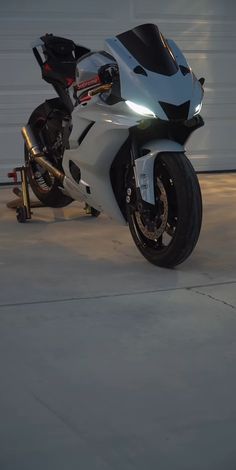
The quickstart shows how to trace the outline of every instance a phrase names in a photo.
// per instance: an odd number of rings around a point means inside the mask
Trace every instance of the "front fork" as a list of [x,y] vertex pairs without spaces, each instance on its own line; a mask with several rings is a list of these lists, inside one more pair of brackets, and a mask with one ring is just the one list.
[[185,150],[183,146],[176,142],[165,139],[159,140],[155,140],[145,143],[145,147],[138,148],[135,138],[132,135],[131,146],[131,163],[133,171],[133,186],[127,188],[126,198],[126,202],[131,211],[138,211],[141,217],[143,225],[151,232],[155,231],[158,218],[163,212],[164,197],[161,190],[162,184],[160,180],[158,185],[159,191],[157,189],[157,180],[155,183],[155,163],[160,153],[167,152],[177,153]]
[[156,159],[158,159],[158,155],[163,152],[174,153],[184,152],[185,148],[180,144],[174,141],[168,140],[169,139],[153,140],[146,143],[144,148],[144,146],[139,149],[136,142],[135,137],[132,136],[131,147],[131,163],[133,168],[136,190],[136,194],[139,200],[142,204],[155,205],[156,196],[155,191],[154,171]]
[[127,205],[131,211],[138,211],[146,225],[150,225],[153,213],[157,211],[155,196],[154,179],[154,160],[141,155],[142,149],[139,149],[135,139],[132,135],[130,151],[131,157],[132,178],[129,178],[129,183],[126,192],[126,201]]
[[[146,206],[150,204],[155,206],[154,174],[154,166],[155,158],[146,154],[143,156],[142,148],[140,149],[137,144],[137,142],[134,135],[131,135],[131,166],[132,166],[135,184],[135,192],[138,209],[141,210]],[[128,188],[126,202],[129,203],[131,194],[131,188]]]

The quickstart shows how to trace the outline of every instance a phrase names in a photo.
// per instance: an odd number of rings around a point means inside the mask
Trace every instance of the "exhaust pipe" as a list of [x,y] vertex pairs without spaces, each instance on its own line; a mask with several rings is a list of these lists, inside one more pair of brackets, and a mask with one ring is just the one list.
[[27,149],[29,152],[32,158],[42,167],[46,170],[63,184],[64,179],[65,177],[64,173],[63,173],[55,167],[46,159],[44,154],[40,149],[37,141],[29,124],[28,126],[23,127],[21,132],[25,142]]

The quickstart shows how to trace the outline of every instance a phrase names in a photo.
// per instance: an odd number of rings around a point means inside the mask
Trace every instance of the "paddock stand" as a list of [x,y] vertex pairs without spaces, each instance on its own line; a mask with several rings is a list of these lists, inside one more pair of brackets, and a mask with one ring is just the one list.
[[[42,205],[40,202],[32,203],[29,196],[29,185],[27,177],[27,170],[24,165],[19,167],[14,168],[12,172],[8,173],[8,177],[13,178],[13,182],[17,185],[13,188],[13,192],[18,198],[8,203],[7,206],[8,207],[16,210],[16,218],[19,223],[24,223],[31,218],[32,213],[31,210],[32,204],[35,208]],[[18,182],[18,172],[20,176],[20,187],[19,189]]]
[[[39,201],[31,201],[29,194],[29,185],[27,177],[27,168],[23,165],[24,166],[14,168],[12,172],[8,173],[8,178],[13,178],[14,185],[13,192],[18,198],[7,203],[8,208],[16,210],[16,218],[19,223],[24,223],[32,218],[32,214],[31,207],[46,207],[43,203]],[[94,217],[98,217],[101,213],[99,211],[85,203],[84,209],[87,215]],[[21,174],[20,175],[20,183],[21,189],[18,185],[18,180],[17,173]]]

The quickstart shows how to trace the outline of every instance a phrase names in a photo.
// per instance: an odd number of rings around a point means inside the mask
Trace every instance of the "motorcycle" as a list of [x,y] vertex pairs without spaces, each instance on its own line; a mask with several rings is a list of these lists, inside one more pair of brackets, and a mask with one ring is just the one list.
[[173,40],[165,38],[155,24],[144,24],[105,40],[105,51],[92,51],[69,40],[48,34],[41,37],[33,47],[33,52],[42,71],[42,78],[52,85],[59,97],[47,100],[34,110],[22,132],[25,143],[25,162],[28,180],[33,191],[43,204],[53,207],[63,207],[75,200],[84,201],[92,216],[105,212],[122,224],[128,224],[135,244],[145,258],[153,264],[164,267],[173,267],[181,263],[190,255],[196,244],[200,233],[202,217],[202,205],[201,192],[196,174],[185,153],[185,144],[192,132],[205,124],[199,113],[202,106],[204,78],[197,79],[181,51]]

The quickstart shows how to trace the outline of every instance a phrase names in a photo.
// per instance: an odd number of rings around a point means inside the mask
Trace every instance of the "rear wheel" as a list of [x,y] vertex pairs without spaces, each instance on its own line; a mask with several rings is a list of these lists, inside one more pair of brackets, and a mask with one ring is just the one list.
[[[46,156],[51,163],[59,169],[62,170],[62,158],[64,150],[62,146],[62,140],[61,136],[62,126],[62,113],[59,100],[53,100],[58,106],[59,109],[53,108],[51,113],[46,112],[45,105],[43,104],[38,107],[32,114],[29,120],[29,124],[37,140],[40,144],[42,152],[46,147]],[[73,199],[62,192],[59,182],[47,171],[46,171],[30,157],[28,151],[25,146],[25,159],[28,171],[28,179],[33,192],[36,196],[44,205],[52,207],[64,207],[71,203]]]
[[[128,206],[128,222],[132,236],[138,248],[145,258],[153,264],[165,267],[173,267],[181,263],[190,255],[196,244],[200,233],[202,217],[202,202],[200,189],[197,177],[191,164],[184,153],[160,153],[157,158],[154,171],[154,179],[156,203],[147,210],[141,210],[136,201],[132,198]],[[134,192],[131,181],[131,192]]]

